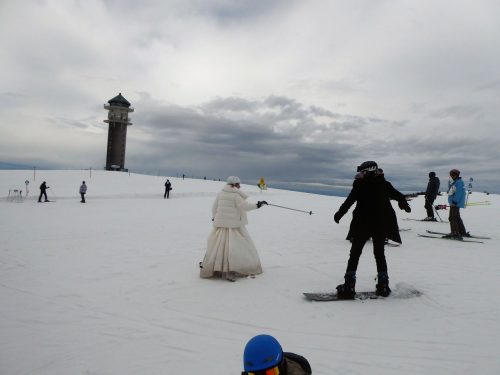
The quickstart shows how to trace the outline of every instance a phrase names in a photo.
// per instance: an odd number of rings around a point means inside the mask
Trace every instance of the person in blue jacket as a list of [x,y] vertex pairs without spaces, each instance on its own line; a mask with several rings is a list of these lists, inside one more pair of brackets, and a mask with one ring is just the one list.
[[449,173],[450,177],[448,184],[448,203],[450,207],[449,218],[451,233],[443,237],[461,240],[465,236],[470,236],[466,230],[460,215],[460,208],[465,208],[465,198],[466,196],[464,184],[460,176],[460,171],[456,169],[452,169]]

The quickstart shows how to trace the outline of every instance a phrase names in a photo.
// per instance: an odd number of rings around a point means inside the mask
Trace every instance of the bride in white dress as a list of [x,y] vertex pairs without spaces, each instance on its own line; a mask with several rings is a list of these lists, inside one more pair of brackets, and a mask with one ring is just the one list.
[[245,226],[248,222],[246,212],[259,208],[268,202],[248,203],[246,200],[248,196],[240,190],[240,178],[231,175],[221,192],[217,196],[212,208],[213,229],[209,235],[207,249],[204,259],[200,264],[200,276],[204,278],[219,277],[232,281],[237,277],[243,277],[262,273],[260,259],[254,244]]

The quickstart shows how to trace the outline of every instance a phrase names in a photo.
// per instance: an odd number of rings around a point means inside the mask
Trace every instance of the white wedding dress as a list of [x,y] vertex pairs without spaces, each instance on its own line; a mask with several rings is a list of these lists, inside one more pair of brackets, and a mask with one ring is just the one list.
[[261,263],[255,246],[245,227],[235,228],[227,228],[215,227],[211,232],[208,239],[207,251],[201,265],[200,276],[203,278],[220,277],[230,279],[236,277],[241,277],[258,274],[262,273]]

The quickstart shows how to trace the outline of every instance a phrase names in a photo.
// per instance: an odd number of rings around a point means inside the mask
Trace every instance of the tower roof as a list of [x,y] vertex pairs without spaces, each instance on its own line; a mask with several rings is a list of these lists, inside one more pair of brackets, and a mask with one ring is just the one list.
[[109,100],[108,103],[111,105],[113,105],[125,107],[130,107],[131,103],[129,102],[119,93],[117,96]]

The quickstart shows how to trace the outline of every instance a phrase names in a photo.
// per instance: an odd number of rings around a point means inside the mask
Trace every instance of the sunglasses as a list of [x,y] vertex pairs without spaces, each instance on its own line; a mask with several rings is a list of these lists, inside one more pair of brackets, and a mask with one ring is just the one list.
[[242,372],[241,375],[279,375],[280,373],[278,366],[276,366],[274,367],[266,370],[262,370],[255,372]]

